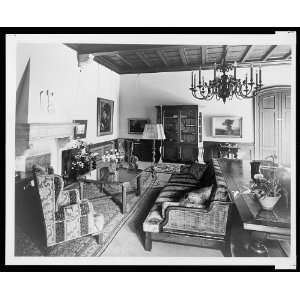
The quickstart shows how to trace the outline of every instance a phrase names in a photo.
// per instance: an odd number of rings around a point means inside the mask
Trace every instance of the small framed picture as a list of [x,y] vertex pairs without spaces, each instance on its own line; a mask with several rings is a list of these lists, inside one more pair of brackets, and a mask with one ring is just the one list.
[[87,124],[87,120],[73,120],[73,123],[77,123],[76,124],[74,127],[74,139],[86,138]]
[[212,126],[213,136],[216,137],[242,138],[242,119],[241,117],[229,116],[221,116],[219,117],[213,117],[212,120]]
[[128,133],[131,134],[143,134],[144,129],[145,125],[145,124],[150,123],[150,121],[149,119],[135,118],[132,118],[128,119]]

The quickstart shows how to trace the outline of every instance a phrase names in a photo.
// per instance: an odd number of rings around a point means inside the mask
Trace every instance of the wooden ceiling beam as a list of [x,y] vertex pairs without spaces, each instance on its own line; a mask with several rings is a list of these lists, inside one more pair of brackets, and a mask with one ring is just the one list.
[[263,56],[261,60],[263,61],[267,61],[267,60],[273,52],[277,46],[278,45],[272,45],[266,52]]
[[128,60],[124,58],[121,54],[117,53],[118,54],[115,54],[119,59],[132,68],[134,68],[134,67]]
[[202,66],[206,65],[206,59],[207,51],[207,47],[205,46],[201,46],[201,66],[204,65]]
[[168,67],[168,63],[163,54],[161,51],[162,50],[156,50],[157,55],[158,55],[164,64],[164,65]]
[[[133,70],[131,69],[125,69],[127,70],[122,69],[119,74],[130,74],[151,73],[166,72],[183,71],[187,71],[198,70],[199,66],[200,65],[193,64],[195,65],[175,66],[170,66],[165,67],[162,69],[161,67],[143,68]],[[254,67],[258,67],[259,65],[263,66],[280,65],[286,65],[291,63],[291,61],[289,60],[270,60],[265,62],[257,61],[248,61],[245,63],[239,63],[238,66],[240,68],[248,68],[252,63]],[[206,70],[213,69],[214,65],[215,64],[208,64],[200,67],[204,70]]]
[[291,52],[290,50],[288,53],[284,55],[281,59],[286,59],[290,58],[292,53]]
[[228,52],[228,48],[230,48],[226,45],[224,45],[223,48],[223,54],[221,59],[221,63],[222,61],[226,61],[226,57]]
[[179,50],[179,52],[183,65],[188,65],[188,63],[187,58],[185,54],[185,50],[186,49],[182,48],[177,49]]
[[151,68],[152,66],[146,58],[143,52],[136,52],[136,54],[145,65],[147,65],[147,67]]
[[244,63],[247,59],[253,47],[251,44],[250,46],[248,46],[243,54],[242,58],[240,59],[239,63]]

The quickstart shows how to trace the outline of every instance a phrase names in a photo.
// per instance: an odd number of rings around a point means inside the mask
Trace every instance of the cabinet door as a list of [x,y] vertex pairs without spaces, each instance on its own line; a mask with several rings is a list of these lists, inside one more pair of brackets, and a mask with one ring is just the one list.
[[175,142],[179,142],[179,112],[177,109],[170,107],[171,108],[166,108],[163,113],[164,115],[164,130],[166,138],[169,141]]
[[198,156],[198,147],[194,145],[190,144],[182,144],[181,147],[180,152],[181,156],[180,158],[182,162],[187,163],[191,163],[197,160]]
[[179,160],[180,158],[180,149],[179,144],[174,142],[164,141],[163,145],[163,160],[167,162],[175,162]]
[[180,142],[183,143],[197,144],[198,140],[198,121],[197,110],[193,109],[184,109],[180,111]]

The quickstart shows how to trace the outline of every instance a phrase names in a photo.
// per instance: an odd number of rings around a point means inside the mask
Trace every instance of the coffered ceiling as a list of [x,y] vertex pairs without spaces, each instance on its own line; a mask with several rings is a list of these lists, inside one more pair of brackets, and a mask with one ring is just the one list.
[[65,44],[69,47],[75,50],[80,54],[92,54],[95,61],[120,74],[150,73],[192,70],[198,69],[201,64],[202,69],[212,69],[214,62],[219,63],[224,59],[228,62],[232,62],[237,61],[239,66],[247,66],[252,63],[265,65],[282,64],[290,63],[291,59],[291,48],[287,45],[162,45],[128,44]]

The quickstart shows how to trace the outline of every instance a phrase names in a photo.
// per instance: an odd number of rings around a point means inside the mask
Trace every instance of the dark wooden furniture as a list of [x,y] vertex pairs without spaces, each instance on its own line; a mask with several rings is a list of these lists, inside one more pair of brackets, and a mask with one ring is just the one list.
[[168,162],[180,162],[189,163],[198,160],[198,143],[202,141],[202,116],[198,109],[198,105],[174,105],[170,106],[163,106],[157,107],[157,123],[162,123],[164,127],[164,131],[167,139],[163,141],[162,156],[163,161]]
[[[250,238],[252,239],[264,241],[272,240],[277,242],[279,249],[283,244],[288,245],[290,240],[290,209],[287,200],[283,197],[281,198],[272,211],[264,211],[258,201],[249,193],[243,193],[247,188],[251,179],[250,161],[221,159],[219,162],[224,178],[227,184],[230,195],[236,206],[242,222],[243,228],[250,233]],[[282,252],[282,255],[288,255],[288,253]],[[235,197],[236,192],[240,192]]]
[[281,164],[287,166],[291,165],[290,149],[291,145],[291,137],[290,133],[291,127],[290,123],[291,117],[291,86],[273,86],[261,90],[255,100],[255,159],[263,159],[267,156],[276,153],[278,158],[277,161]]
[[[132,139],[125,139],[124,143],[125,155],[125,161],[126,159],[127,163],[132,155],[137,156],[138,160],[141,161],[152,162],[152,154],[153,142],[152,140]],[[155,161],[157,162],[160,158],[159,154],[159,150],[160,142],[156,143],[156,152]]]
[[84,175],[79,178],[81,197],[83,197],[83,183],[95,183],[100,185],[101,192],[104,192],[108,197],[112,198],[121,194],[121,210],[123,214],[126,214],[126,198],[127,194],[130,190],[131,184],[132,181],[136,181],[136,195],[140,195],[141,187],[141,180],[140,176],[143,171],[138,169],[139,170],[130,170],[127,168],[121,168],[117,169],[114,173],[109,172],[108,167],[104,167],[104,165],[109,163],[103,163],[102,166],[95,169]]
[[237,159],[238,157],[238,152],[239,148],[237,144],[231,143],[221,143],[223,144],[218,144],[217,148],[218,148],[219,153],[219,157],[222,158],[231,158]]

